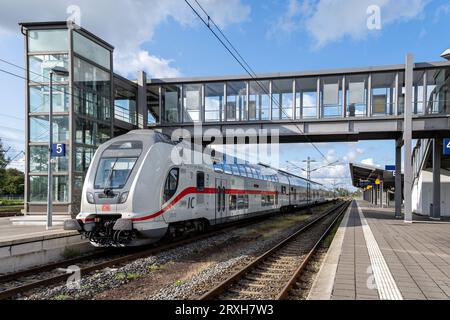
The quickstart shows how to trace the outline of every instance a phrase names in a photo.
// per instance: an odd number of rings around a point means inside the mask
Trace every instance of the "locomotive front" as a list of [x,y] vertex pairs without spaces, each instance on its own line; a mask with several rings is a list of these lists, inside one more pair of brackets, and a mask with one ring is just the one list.
[[[64,230],[76,230],[85,235],[93,245],[102,247],[113,246],[139,245],[149,241],[138,237],[138,231],[133,225],[133,218],[137,215],[133,212],[136,185],[142,168],[146,160],[148,152],[154,143],[151,132],[143,130],[148,132],[132,132],[113,139],[100,146],[96,152],[89,167],[83,187],[81,205],[81,210],[75,219],[65,221]],[[153,209],[149,207],[144,211]],[[148,202],[148,206],[152,203]]]

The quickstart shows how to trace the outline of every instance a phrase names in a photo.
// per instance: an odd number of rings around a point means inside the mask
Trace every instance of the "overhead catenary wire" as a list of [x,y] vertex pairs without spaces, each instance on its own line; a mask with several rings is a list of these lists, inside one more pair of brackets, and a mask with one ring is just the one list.
[[[194,0],[207,17],[207,22],[200,14],[192,5],[188,0],[185,0],[186,3],[211,32],[215,37],[233,57],[245,71],[256,83],[265,93],[269,95],[270,101],[275,102],[281,112],[288,116],[278,102],[270,93],[270,90],[268,90],[263,86],[261,84],[256,74],[247,62],[242,56],[237,49],[233,46],[231,42],[224,34],[207,12],[200,4],[197,0]],[[298,125],[294,123],[294,124],[301,134],[303,134],[308,141],[327,163],[329,163],[324,154],[311,140],[303,131]],[[224,38],[226,42],[230,44],[231,50],[211,27],[210,22],[214,25],[219,32]],[[232,53],[232,49],[236,52]],[[293,112],[297,112],[294,109]],[[237,58],[240,57],[241,59]]]

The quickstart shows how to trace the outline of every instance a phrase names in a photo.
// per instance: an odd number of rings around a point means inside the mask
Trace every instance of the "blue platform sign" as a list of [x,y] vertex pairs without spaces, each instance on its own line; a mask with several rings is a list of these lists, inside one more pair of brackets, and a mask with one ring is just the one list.
[[450,155],[450,138],[444,138],[443,145],[443,154],[446,155]]
[[388,171],[394,171],[396,170],[396,166],[394,165],[385,165],[385,170]]
[[51,156],[54,157],[64,157],[66,154],[66,145],[62,143],[58,143],[56,144],[52,144],[51,147]]

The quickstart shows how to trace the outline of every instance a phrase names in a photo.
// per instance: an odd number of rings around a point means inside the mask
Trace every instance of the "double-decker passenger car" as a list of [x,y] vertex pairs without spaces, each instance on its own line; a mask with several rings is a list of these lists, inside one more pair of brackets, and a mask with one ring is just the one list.
[[[216,161],[211,164],[192,164],[188,161],[175,164],[172,160],[175,155],[195,153],[184,142],[174,143],[168,136],[152,130],[136,130],[110,140],[99,147],[94,156],[86,175],[82,192],[81,211],[75,219],[65,221],[65,230],[77,230],[87,236],[94,246],[133,246],[156,241],[166,235],[174,237],[191,232],[200,232],[209,226],[258,215],[278,212],[305,205],[312,202],[324,201],[332,195],[322,185],[265,165],[257,164],[232,164]],[[308,199],[308,184],[310,189]]]

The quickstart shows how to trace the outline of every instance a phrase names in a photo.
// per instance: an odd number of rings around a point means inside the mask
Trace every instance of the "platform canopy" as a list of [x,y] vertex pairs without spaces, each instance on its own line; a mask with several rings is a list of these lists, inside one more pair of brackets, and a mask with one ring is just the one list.
[[[368,165],[349,163],[352,182],[353,186],[360,188],[362,188],[368,185],[377,184],[377,182],[383,182],[383,189],[393,189],[395,186],[395,178],[394,171],[385,170],[381,168],[373,166]],[[402,173],[402,184],[404,178]]]

